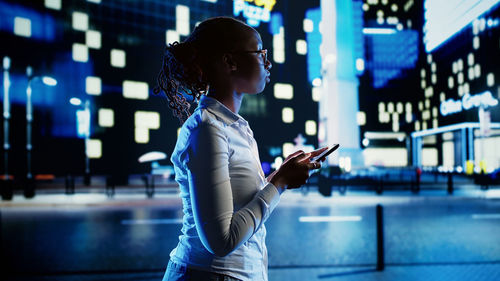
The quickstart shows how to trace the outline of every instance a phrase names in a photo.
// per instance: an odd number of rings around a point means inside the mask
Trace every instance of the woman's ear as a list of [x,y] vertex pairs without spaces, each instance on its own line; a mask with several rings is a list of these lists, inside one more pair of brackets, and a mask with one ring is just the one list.
[[237,65],[236,62],[233,57],[232,54],[229,53],[225,53],[222,58],[223,59],[223,63],[227,70],[231,71],[235,71],[237,69]]

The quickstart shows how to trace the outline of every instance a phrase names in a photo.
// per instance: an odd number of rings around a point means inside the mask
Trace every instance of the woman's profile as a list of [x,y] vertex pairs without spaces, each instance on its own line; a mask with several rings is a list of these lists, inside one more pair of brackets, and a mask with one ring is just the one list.
[[[267,251],[265,243],[266,229],[264,224],[278,203],[281,194],[287,189],[300,187],[308,179],[310,170],[318,168],[322,165],[309,159],[322,152],[325,148],[309,153],[298,151],[289,156],[277,170],[266,178],[262,170],[256,141],[247,121],[238,114],[243,96],[261,93],[269,81],[271,64],[258,32],[241,21],[228,17],[214,17],[201,22],[183,43],[176,42],[167,46],[156,92],[164,91],[171,109],[183,124],[171,157],[183,204],[183,224],[177,247],[170,253],[170,260],[163,280],[267,280]],[[190,100],[199,103],[194,111],[190,113]]]

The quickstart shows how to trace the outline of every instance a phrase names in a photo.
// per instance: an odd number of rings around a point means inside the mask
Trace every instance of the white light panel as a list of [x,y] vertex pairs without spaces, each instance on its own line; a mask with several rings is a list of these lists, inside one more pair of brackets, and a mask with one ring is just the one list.
[[305,122],[305,133],[312,136],[317,134],[317,126],[316,121],[312,120],[309,120]]
[[180,40],[180,36],[178,32],[174,30],[167,30],[166,33],[166,45],[171,44],[177,41],[178,43]]
[[293,99],[293,86],[290,84],[280,83],[276,83],[274,86],[274,97],[278,99],[282,99],[289,100]]
[[124,68],[126,65],[126,55],[125,51],[117,49],[112,49],[110,54],[111,58],[111,64],[113,67]]
[[303,28],[304,32],[312,32],[314,29],[314,25],[312,20],[307,18],[303,20]]
[[176,5],[176,31],[181,35],[187,36],[190,32],[190,25],[189,27],[190,20],[190,16],[189,14],[190,10],[188,6],[180,5]]
[[101,32],[93,30],[87,30],[86,33],[86,44],[89,48],[100,49],[101,47]]
[[113,109],[102,108],[98,110],[98,123],[100,127],[113,127],[114,125],[114,113]]
[[72,47],[72,57],[74,61],[81,62],[87,62],[88,60],[88,48],[86,45],[77,43],[74,43]]
[[300,39],[296,41],[296,50],[299,55],[306,55],[307,53],[307,42],[304,40]]
[[87,31],[89,26],[88,15],[84,13],[80,12],[73,12],[72,15],[72,25],[73,29],[81,31]]
[[88,157],[93,159],[97,159],[102,157],[102,144],[101,140],[95,139],[91,139],[87,140],[87,155]]
[[101,87],[102,89],[101,83],[101,79],[100,77],[88,76],[90,77],[86,77],[86,93],[90,95],[101,95]]
[[61,0],[45,0],[44,3],[45,7],[50,9],[57,10],[61,10]]
[[14,20],[14,34],[19,36],[26,37],[31,37],[32,32],[31,25],[31,20],[27,18],[19,17],[15,17]]
[[282,121],[285,123],[292,123],[294,120],[294,110],[292,108],[288,107],[284,107],[282,110]]
[[127,80],[123,80],[123,95],[125,98],[146,100],[147,99],[149,95],[149,91],[148,84],[145,82]]

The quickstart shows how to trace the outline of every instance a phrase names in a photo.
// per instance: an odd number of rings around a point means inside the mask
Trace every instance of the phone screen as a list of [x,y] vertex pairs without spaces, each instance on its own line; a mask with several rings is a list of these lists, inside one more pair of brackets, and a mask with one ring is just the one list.
[[316,161],[322,158],[327,156],[333,152],[337,149],[339,148],[339,144],[334,144],[332,148],[326,150],[319,155],[311,159],[311,161]]

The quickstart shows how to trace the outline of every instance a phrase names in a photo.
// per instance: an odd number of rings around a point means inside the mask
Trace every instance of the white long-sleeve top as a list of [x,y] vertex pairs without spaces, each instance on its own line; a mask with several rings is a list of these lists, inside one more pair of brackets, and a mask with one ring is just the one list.
[[175,178],[179,185],[183,206],[183,226],[178,245],[170,254],[172,261],[194,268],[228,275],[243,280],[267,280],[267,251],[265,243],[266,230],[264,223],[279,201],[280,196],[276,186],[267,182],[261,167],[257,145],[247,121],[227,108],[215,99],[203,95],[198,107],[181,128],[176,145],[171,158],[175,171]]

